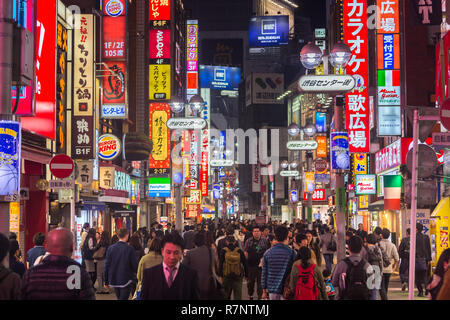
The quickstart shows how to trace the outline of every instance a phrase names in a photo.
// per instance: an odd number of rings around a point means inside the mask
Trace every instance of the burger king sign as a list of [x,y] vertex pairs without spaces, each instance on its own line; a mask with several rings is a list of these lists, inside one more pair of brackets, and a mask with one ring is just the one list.
[[98,142],[98,157],[104,160],[110,161],[114,159],[120,154],[121,148],[121,143],[119,139],[115,136],[111,134],[105,134],[101,136],[100,135]]
[[117,17],[123,15],[125,11],[125,7],[123,1],[124,0],[104,0],[104,3],[107,3],[104,5],[104,9],[106,13],[106,14],[112,17]]

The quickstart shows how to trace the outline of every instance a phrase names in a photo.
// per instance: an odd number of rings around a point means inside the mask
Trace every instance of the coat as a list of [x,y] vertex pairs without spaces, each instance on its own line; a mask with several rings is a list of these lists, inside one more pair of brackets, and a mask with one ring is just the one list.
[[138,262],[136,256],[135,250],[125,242],[120,241],[112,245],[107,248],[106,258],[104,272],[104,277],[106,284],[112,287],[117,286],[121,286],[125,285],[133,280],[138,268]]
[[185,232],[183,236],[183,238],[185,242],[185,249],[190,250],[193,248],[194,248],[194,238],[196,233],[194,230],[190,230],[186,232]]
[[321,249],[323,254],[334,254],[334,252],[328,250],[328,246],[331,242],[333,238],[336,242],[336,238],[332,233],[328,232],[327,232],[320,237],[320,243]]
[[208,293],[210,290],[210,280],[212,275],[212,271],[216,264],[217,259],[216,254],[213,249],[209,249],[209,254],[207,246],[202,246],[188,251],[181,264],[183,264],[196,271],[199,279],[199,287],[202,298],[206,298]]
[[393,259],[396,263],[397,262],[399,261],[399,257],[396,246],[387,239],[384,239],[379,242],[379,246],[383,249],[383,251],[387,256],[391,262],[391,264],[387,267],[383,266],[382,270],[383,274],[392,274],[393,272],[393,265],[392,261]]
[[20,298],[21,281],[19,275],[6,268],[0,263],[0,300],[19,300]]
[[144,269],[141,293],[141,300],[199,300],[199,282],[197,272],[193,270],[181,263],[177,274],[171,287],[172,288],[168,288],[163,269],[163,265],[161,264],[145,270]]

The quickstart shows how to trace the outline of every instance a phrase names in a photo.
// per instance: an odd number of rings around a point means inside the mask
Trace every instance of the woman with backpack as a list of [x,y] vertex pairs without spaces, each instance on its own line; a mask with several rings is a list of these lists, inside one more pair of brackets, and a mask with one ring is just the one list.
[[96,280],[95,273],[95,269],[94,258],[93,256],[96,250],[97,241],[96,238],[96,230],[92,228],[89,230],[85,240],[82,247],[82,257],[85,262],[86,266],[86,270],[89,274],[91,278],[92,284],[94,286]]
[[290,286],[291,290],[295,296],[295,300],[328,300],[328,296],[326,291],[326,287],[322,273],[319,267],[311,263],[311,250],[306,247],[301,247],[298,252],[300,259],[294,262],[290,276]]
[[[383,266],[383,258],[381,250],[377,245],[377,237],[373,234],[369,234],[367,237],[367,243],[366,250],[367,252],[368,262],[374,269],[378,268],[375,274],[381,275],[382,270]],[[370,289],[370,300],[378,300],[378,296],[380,287],[375,285],[374,289]],[[375,279],[375,284],[377,284],[377,279]]]
[[248,276],[248,271],[247,262],[243,251],[240,249],[234,236],[227,236],[226,241],[227,245],[222,250],[220,254],[219,267],[219,275],[222,279],[226,299],[230,299],[233,291],[234,300],[242,300],[242,292],[243,278]]

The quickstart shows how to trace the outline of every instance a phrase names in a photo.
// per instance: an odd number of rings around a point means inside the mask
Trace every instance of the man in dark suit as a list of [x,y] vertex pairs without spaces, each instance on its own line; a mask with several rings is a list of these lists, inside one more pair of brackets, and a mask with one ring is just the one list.
[[183,235],[183,236],[185,243],[185,249],[189,250],[193,249],[194,245],[194,238],[196,234],[195,230],[194,232],[195,226],[186,226],[187,230]]
[[199,279],[196,271],[180,263],[183,254],[184,244],[183,238],[176,234],[167,234],[162,241],[162,249],[163,263],[153,267],[144,270],[141,293],[141,300],[199,300]]

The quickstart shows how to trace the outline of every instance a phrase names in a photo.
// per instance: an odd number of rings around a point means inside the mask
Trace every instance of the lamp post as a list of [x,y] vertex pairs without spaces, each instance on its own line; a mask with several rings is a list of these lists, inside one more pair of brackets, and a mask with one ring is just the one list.
[[[339,42],[334,46],[329,55],[324,56],[319,47],[310,42],[301,49],[300,58],[303,66],[307,69],[314,69],[320,65],[323,60],[326,65],[324,70],[328,70],[328,60],[333,67],[345,67],[349,61],[352,54],[350,48],[344,42]],[[345,229],[346,225],[345,210],[346,204],[341,201],[339,195],[345,192],[344,175],[343,171],[337,171],[335,175],[336,205],[337,249],[337,255],[338,261],[342,260],[345,256]],[[335,96],[334,117],[334,130],[337,131],[344,129],[342,124],[344,101],[343,96]]]

